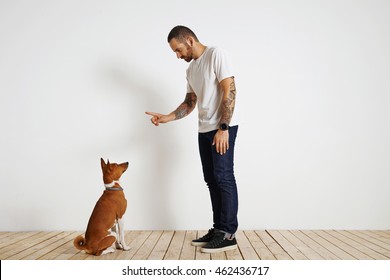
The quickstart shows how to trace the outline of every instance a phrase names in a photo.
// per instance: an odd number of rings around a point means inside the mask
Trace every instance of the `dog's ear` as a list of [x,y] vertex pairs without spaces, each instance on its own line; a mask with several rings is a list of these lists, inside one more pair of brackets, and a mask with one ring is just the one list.
[[105,169],[106,165],[106,163],[105,163],[103,158],[101,158],[101,166],[103,170]]
[[106,166],[108,171],[111,171],[112,169],[112,167],[109,161],[109,159],[107,159],[107,166]]

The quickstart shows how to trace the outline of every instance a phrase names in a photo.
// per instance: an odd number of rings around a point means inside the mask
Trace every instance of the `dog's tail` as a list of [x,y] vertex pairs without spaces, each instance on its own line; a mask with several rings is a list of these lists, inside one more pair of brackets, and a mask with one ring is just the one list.
[[85,250],[86,246],[86,239],[84,237],[80,235],[81,236],[76,237],[73,242],[74,246],[79,250]]

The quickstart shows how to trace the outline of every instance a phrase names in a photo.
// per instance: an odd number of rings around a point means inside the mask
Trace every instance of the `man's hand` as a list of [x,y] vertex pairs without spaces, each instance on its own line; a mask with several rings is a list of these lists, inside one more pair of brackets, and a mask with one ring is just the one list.
[[160,123],[166,123],[170,121],[171,121],[170,115],[165,115],[157,113],[151,112],[144,112],[148,115],[150,115],[152,116],[151,121],[155,126],[159,126]]
[[221,154],[222,155],[226,153],[229,148],[229,132],[227,129],[226,131],[218,130],[214,137],[212,145],[214,146],[215,144],[217,153]]

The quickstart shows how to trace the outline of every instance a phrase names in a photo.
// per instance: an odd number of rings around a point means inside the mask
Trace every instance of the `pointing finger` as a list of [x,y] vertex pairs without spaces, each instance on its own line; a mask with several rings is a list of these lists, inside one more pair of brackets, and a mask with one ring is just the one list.
[[145,112],[145,114],[150,115],[156,117],[160,114],[152,112],[151,112]]

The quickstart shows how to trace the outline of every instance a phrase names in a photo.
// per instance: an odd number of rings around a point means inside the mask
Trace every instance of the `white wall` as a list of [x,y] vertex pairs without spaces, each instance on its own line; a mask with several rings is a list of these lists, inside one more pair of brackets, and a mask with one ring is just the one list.
[[0,5],[0,111],[1,133],[0,142],[1,164],[0,230],[84,230],[94,205],[103,190],[99,157],[116,162],[130,161],[131,166],[122,179],[128,201],[127,229],[208,229],[211,225],[211,212],[207,188],[203,181],[197,145],[197,117],[195,112],[184,120],[155,128],[143,112],[148,110],[167,113],[176,108],[185,97],[185,61],[178,61],[166,42],[166,37],[173,25],[184,24],[192,28],[204,44],[219,46],[228,50],[235,65],[239,107],[236,113],[242,121],[237,141],[236,168],[240,200],[239,220],[241,229],[285,228],[290,229],[390,229],[390,109],[390,2],[384,0],[340,1],[207,1],[105,1],[101,0],[55,1],[1,0]]

